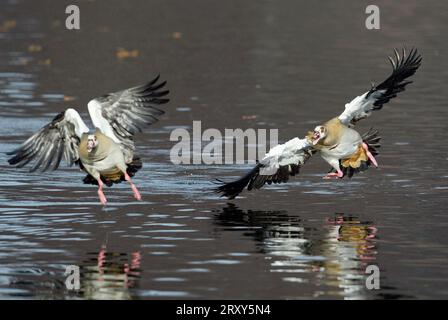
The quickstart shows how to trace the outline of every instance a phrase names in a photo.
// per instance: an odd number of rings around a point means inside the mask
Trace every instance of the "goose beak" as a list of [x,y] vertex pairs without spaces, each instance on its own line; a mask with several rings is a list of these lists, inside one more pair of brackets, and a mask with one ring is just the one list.
[[312,142],[314,146],[315,145],[319,142],[320,136],[320,132],[316,131],[314,131]]
[[95,144],[93,140],[88,140],[87,145],[87,151],[90,153],[95,146]]

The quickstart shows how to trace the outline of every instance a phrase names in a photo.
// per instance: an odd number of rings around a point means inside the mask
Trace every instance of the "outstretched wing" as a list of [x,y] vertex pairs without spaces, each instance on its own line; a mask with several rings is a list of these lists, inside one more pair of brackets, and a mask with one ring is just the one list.
[[68,164],[71,165],[78,160],[78,146],[82,134],[89,131],[76,110],[72,109],[68,109],[56,116],[52,121],[30,137],[16,149],[6,154],[14,156],[8,160],[9,164],[14,165],[19,168],[23,167],[34,160],[33,165],[29,171],[32,172],[40,168],[42,172],[48,169],[57,170],[63,156]]
[[162,98],[170,92],[167,90],[162,90],[167,81],[159,82],[159,75],[154,79],[146,84],[103,96],[92,100],[88,104],[88,108],[93,124],[103,132],[107,136],[121,145],[127,163],[132,161],[134,149],[134,134],[141,131],[143,125],[149,125],[159,120],[155,118],[165,112],[154,106],[167,103],[170,99]]
[[394,49],[395,55],[395,60],[388,56],[393,68],[392,74],[383,82],[377,86],[372,85],[371,90],[355,98],[349,103],[345,105],[345,110],[339,117],[342,123],[347,125],[354,124],[358,121],[369,116],[372,111],[381,109],[385,103],[389,102],[389,100],[397,96],[398,93],[404,91],[406,86],[413,82],[406,79],[413,75],[420,66],[422,58],[418,53],[416,49],[412,49],[408,56],[403,48],[401,56],[396,49]]
[[307,138],[301,139],[295,138],[283,144],[275,146],[265,156],[254,168],[241,178],[235,181],[227,183],[217,180],[221,185],[213,191],[231,199],[239,195],[247,185],[247,190],[259,189],[266,184],[279,183],[283,183],[288,181],[290,176],[294,176],[299,173],[301,167],[311,156],[314,152],[312,145]]

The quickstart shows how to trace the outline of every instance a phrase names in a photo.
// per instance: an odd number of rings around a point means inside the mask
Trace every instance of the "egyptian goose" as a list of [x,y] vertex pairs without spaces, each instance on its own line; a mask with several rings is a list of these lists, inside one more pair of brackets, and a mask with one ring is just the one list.
[[240,179],[232,182],[226,183],[221,180],[217,180],[221,185],[213,190],[223,196],[233,199],[247,187],[247,190],[258,189],[266,184],[287,182],[290,176],[296,175],[301,167],[314,153],[318,153],[331,167],[330,172],[323,178],[328,179],[334,178],[339,179],[345,176],[351,177],[356,173],[367,170],[371,165],[378,166],[375,157],[378,153],[380,138],[377,131],[373,129],[361,136],[358,132],[353,129],[356,122],[369,116],[373,111],[381,109],[385,103],[396,96],[400,92],[405,90],[405,86],[412,82],[405,80],[413,75],[419,67],[422,59],[415,48],[409,52],[408,56],[404,48],[401,56],[395,48],[395,59],[388,57],[392,65],[392,73],[387,79],[377,86],[372,84],[372,88],[346,105],[343,113],[319,126],[307,134],[303,139],[295,138],[283,144],[275,146],[265,156],[253,169]]
[[137,200],[141,200],[141,195],[131,179],[142,166],[141,159],[134,155],[134,134],[142,129],[143,125],[148,125],[157,121],[157,117],[165,112],[155,107],[155,105],[166,104],[169,100],[164,98],[170,91],[162,89],[167,82],[159,82],[159,75],[156,78],[146,84],[95,98],[88,103],[88,111],[93,124],[97,129],[92,133],[85,124],[76,110],[70,108],[60,113],[48,124],[34,134],[16,149],[7,154],[14,156],[8,160],[9,164],[20,168],[32,162],[30,173],[39,169],[43,172],[49,169],[54,170],[58,169],[62,156],[69,165],[77,164],[88,175],[83,179],[84,183],[98,185],[98,193],[101,204],[106,205],[107,201],[103,191],[104,184],[111,186],[122,181],[128,181]]

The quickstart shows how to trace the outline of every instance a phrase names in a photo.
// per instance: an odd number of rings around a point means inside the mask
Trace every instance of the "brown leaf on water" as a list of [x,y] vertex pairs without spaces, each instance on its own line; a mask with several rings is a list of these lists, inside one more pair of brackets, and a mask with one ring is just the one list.
[[173,32],[172,34],[172,38],[175,39],[181,39],[183,35],[181,32]]
[[127,50],[123,48],[117,48],[116,55],[119,60],[130,58],[134,58],[138,57],[139,53],[139,50]]
[[63,99],[65,102],[74,101],[75,99],[75,97],[71,96],[67,96],[65,94]]
[[5,20],[0,26],[0,32],[7,32],[12,29],[15,28],[17,24],[15,20]]
[[31,52],[38,52],[42,51],[42,46],[37,44],[32,44],[28,46],[28,51]]
[[43,59],[38,61],[39,66],[40,65],[44,65],[48,66],[51,65],[51,59],[49,58],[45,59]]

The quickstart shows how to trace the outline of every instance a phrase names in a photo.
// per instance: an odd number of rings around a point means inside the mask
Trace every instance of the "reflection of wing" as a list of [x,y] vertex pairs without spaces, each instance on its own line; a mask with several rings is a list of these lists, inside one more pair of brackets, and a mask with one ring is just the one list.
[[155,117],[161,115],[165,112],[154,106],[166,103],[170,100],[161,97],[168,94],[169,90],[161,90],[167,82],[163,82],[157,83],[159,78],[158,76],[147,84],[135,87],[114,93],[111,93],[95,99],[91,100],[88,104],[89,113],[92,119],[93,124],[103,132],[107,136],[120,144],[125,155],[126,163],[132,162],[133,152],[135,148],[134,143],[134,134],[142,129],[143,125],[149,125],[159,120]]
[[395,61],[390,56],[389,59],[393,68],[392,74],[383,82],[377,86],[373,86],[370,90],[362,95],[355,98],[349,103],[345,105],[345,110],[339,117],[342,123],[346,125],[353,124],[360,120],[369,116],[372,111],[381,109],[389,100],[397,96],[398,93],[404,91],[407,84],[412,83],[412,81],[404,81],[409,77],[413,75],[419,67],[422,59],[416,49],[411,50],[408,56],[406,56],[406,51],[403,49],[401,58],[397,50],[395,50]]
[[258,189],[262,187],[266,184],[287,182],[290,176],[293,176],[299,173],[300,168],[311,156],[313,152],[311,143],[306,139],[295,138],[283,144],[275,146],[265,156],[253,169],[240,179],[228,183],[218,180],[222,185],[216,188],[215,192],[219,193],[223,196],[233,199],[247,187],[247,190]]
[[68,109],[56,116],[52,121],[37,132],[16,149],[7,154],[15,156],[8,160],[9,164],[14,165],[20,168],[24,166],[35,159],[35,162],[30,170],[31,173],[40,167],[41,171],[45,171],[51,167],[51,170],[57,170],[63,155],[66,162],[71,165],[79,158],[78,153],[78,145],[82,134],[89,131],[76,110],[72,109]]

